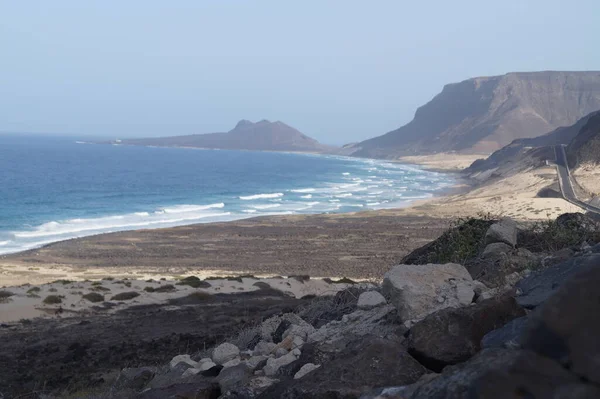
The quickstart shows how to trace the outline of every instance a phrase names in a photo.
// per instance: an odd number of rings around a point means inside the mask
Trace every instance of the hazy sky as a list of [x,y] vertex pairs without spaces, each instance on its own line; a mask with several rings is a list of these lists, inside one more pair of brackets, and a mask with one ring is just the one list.
[[48,132],[117,137],[204,133],[230,130],[238,120],[281,120],[326,143],[340,144],[379,135],[410,121],[416,108],[432,98],[445,84],[476,76],[501,74],[512,71],[600,69],[600,0],[458,0],[400,1],[306,0],[298,1],[222,0],[132,1],[53,1],[0,0],[0,131]]

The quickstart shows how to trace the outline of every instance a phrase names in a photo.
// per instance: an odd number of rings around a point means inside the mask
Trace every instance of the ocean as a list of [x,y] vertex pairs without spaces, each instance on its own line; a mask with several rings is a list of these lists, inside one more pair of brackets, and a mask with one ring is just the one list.
[[426,171],[414,166],[375,160],[309,154],[143,147],[87,144],[72,137],[48,137],[41,135],[0,135],[0,254],[14,253],[62,240],[102,233],[134,229],[167,227],[187,224],[226,221],[265,215],[333,213],[407,206],[412,201],[429,197],[455,183],[448,174]]

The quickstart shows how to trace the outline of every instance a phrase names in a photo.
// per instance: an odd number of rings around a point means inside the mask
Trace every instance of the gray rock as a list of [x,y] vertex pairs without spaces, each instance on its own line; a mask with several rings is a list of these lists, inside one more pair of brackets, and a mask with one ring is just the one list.
[[485,240],[486,244],[499,243],[504,243],[509,245],[512,247],[516,247],[517,243],[518,230],[517,225],[512,219],[507,218],[503,218],[498,222],[491,225],[487,231],[485,236]]
[[241,363],[241,359],[238,357],[237,357],[223,364],[223,369],[224,369],[239,365]]
[[307,337],[315,331],[315,329],[311,324],[306,323],[299,325],[295,324],[290,327],[283,333],[282,338],[284,339],[290,336],[294,337],[298,337],[304,341],[306,341]]
[[590,251],[595,254],[600,254],[600,243],[597,244],[591,247]]
[[488,244],[485,248],[481,256],[484,258],[496,257],[507,254],[511,253],[513,251],[513,247],[503,242],[493,242],[495,243]]
[[238,365],[223,369],[219,375],[216,380],[221,388],[221,392],[224,393],[233,389],[241,386],[246,384],[250,378],[252,374],[251,370],[244,364],[238,364]]
[[154,378],[156,372],[156,368],[146,367],[140,368],[127,368],[123,369],[119,375],[115,384],[115,389],[132,389],[136,391],[140,391],[147,386],[150,381]]
[[380,306],[385,305],[387,302],[385,298],[379,292],[375,291],[367,291],[360,294],[357,305],[359,309],[369,309]]
[[515,348],[520,347],[519,338],[523,332],[528,319],[526,316],[521,316],[509,322],[502,327],[489,332],[483,338],[481,342],[481,348]]
[[260,341],[255,347],[252,353],[254,356],[267,355],[271,354],[275,349],[276,349],[277,345],[271,342]]
[[200,381],[190,382],[172,383],[169,385],[148,389],[135,398],[142,399],[154,399],[177,398],[185,399],[190,398],[198,399],[202,398],[211,399],[215,399],[219,397],[220,391],[219,385],[211,381],[204,380]]
[[191,367],[197,367],[198,363],[192,360],[190,356],[190,355],[185,354],[187,355],[179,355],[174,357],[170,362],[170,367],[173,368],[179,364],[180,363],[185,363],[189,365]]
[[459,307],[470,303],[475,295],[471,275],[462,265],[449,263],[447,264],[403,265],[394,266],[384,277],[382,289],[383,293],[397,309],[400,317],[404,321],[422,318],[433,312],[449,307]]
[[209,358],[205,358],[203,359],[202,359],[198,362],[199,364],[197,368],[201,371],[206,371],[217,365]]
[[[596,256],[594,263],[587,262],[588,267],[573,275],[556,290],[550,298],[530,315],[530,319],[521,338],[523,348],[532,350],[541,355],[567,365],[571,371],[583,378],[596,384],[600,384],[600,336],[600,270],[600,256]],[[588,261],[593,258],[589,256]]]
[[293,362],[297,359],[297,356],[290,352],[287,354],[278,358],[269,358],[266,365],[263,370],[266,376],[272,376],[276,375],[280,367],[287,365]]
[[513,297],[505,296],[487,300],[472,306],[461,308],[447,308],[431,314],[411,327],[409,338],[409,353],[432,371],[440,372],[446,365],[461,363],[467,360],[479,351],[482,338],[489,332],[504,325],[508,322],[525,314],[524,310],[518,306]]
[[294,379],[299,379],[303,377],[307,374],[319,368],[320,366],[321,365],[316,365],[312,363],[308,363],[303,366],[300,369],[294,376]]
[[243,362],[253,371],[256,370],[259,365],[268,358],[266,357],[268,356],[260,355],[258,356],[253,356]]
[[409,399],[427,398],[432,399],[492,399],[515,398],[555,398],[554,394],[560,391],[563,387],[568,386],[577,389],[582,386],[578,377],[568,371],[555,362],[530,351],[502,349],[484,349],[469,361],[458,365],[445,368],[442,374],[438,377],[416,389]]
[[274,353],[275,357],[278,358],[287,354],[288,354],[289,351],[287,349],[283,348],[277,348]]
[[517,301],[520,305],[526,308],[534,308],[540,305],[558,290],[568,278],[583,270],[596,266],[600,264],[600,254],[590,254],[572,258],[559,264],[551,266],[545,269],[533,272],[529,276],[518,282],[515,286],[519,293]]
[[212,360],[218,365],[222,365],[227,362],[239,356],[240,352],[238,347],[230,343],[223,343],[214,349],[212,356]]

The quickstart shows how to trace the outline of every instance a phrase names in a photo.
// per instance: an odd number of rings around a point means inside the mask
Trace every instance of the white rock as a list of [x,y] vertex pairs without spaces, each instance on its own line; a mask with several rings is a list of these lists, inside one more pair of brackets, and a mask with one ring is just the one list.
[[236,358],[231,360],[223,364],[223,369],[239,365],[241,363],[241,359],[238,357]]
[[517,246],[517,240],[518,230],[517,225],[512,219],[508,218],[503,218],[498,222],[491,225],[487,231],[485,237],[485,242],[488,244],[501,242],[509,245],[513,247]]
[[297,336],[295,336],[292,343],[293,344],[293,348],[301,348],[304,344],[305,342],[306,341],[301,338]]
[[276,358],[286,355],[289,351],[287,349],[283,348],[277,348],[274,353]]
[[190,368],[186,370],[185,370],[183,374],[182,373],[182,378],[184,378],[195,375],[201,372],[202,370],[195,368]]
[[296,360],[296,356],[291,352],[283,356],[276,359],[272,358],[269,358],[266,365],[263,369],[266,376],[274,376],[281,367],[291,363]]
[[375,291],[368,291],[360,294],[357,305],[358,309],[369,309],[380,306],[386,304],[385,298],[379,292]]
[[472,301],[474,295],[472,279],[466,268],[458,264],[446,264],[406,265],[395,266],[385,274],[382,288],[384,295],[390,297],[390,301],[396,308],[402,321],[420,319],[431,313],[444,308],[464,306]]
[[185,363],[189,365],[194,368],[198,367],[198,363],[192,360],[189,355],[178,355],[173,358],[170,362],[170,368],[174,368],[177,364],[181,363]]
[[299,379],[303,377],[307,374],[319,368],[320,366],[321,365],[316,365],[312,363],[308,363],[303,366],[300,369],[294,376],[294,379]]
[[268,355],[274,351],[277,346],[277,345],[272,342],[270,342],[260,341],[255,347],[252,353],[254,357],[255,356],[264,355]]
[[230,343],[223,343],[213,350],[212,359],[217,365],[222,365],[235,358],[239,356],[240,352],[238,347]]
[[299,357],[301,354],[301,350],[298,348],[294,348],[291,352],[294,356]]

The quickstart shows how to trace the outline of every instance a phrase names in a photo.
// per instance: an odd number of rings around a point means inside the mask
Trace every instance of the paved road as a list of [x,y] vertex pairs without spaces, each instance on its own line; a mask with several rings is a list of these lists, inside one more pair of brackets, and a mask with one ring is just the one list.
[[556,165],[559,179],[559,183],[562,195],[564,199],[590,212],[596,213],[600,214],[600,208],[591,205],[578,199],[573,188],[565,150],[565,146],[561,145],[556,145],[554,148],[556,161]]

